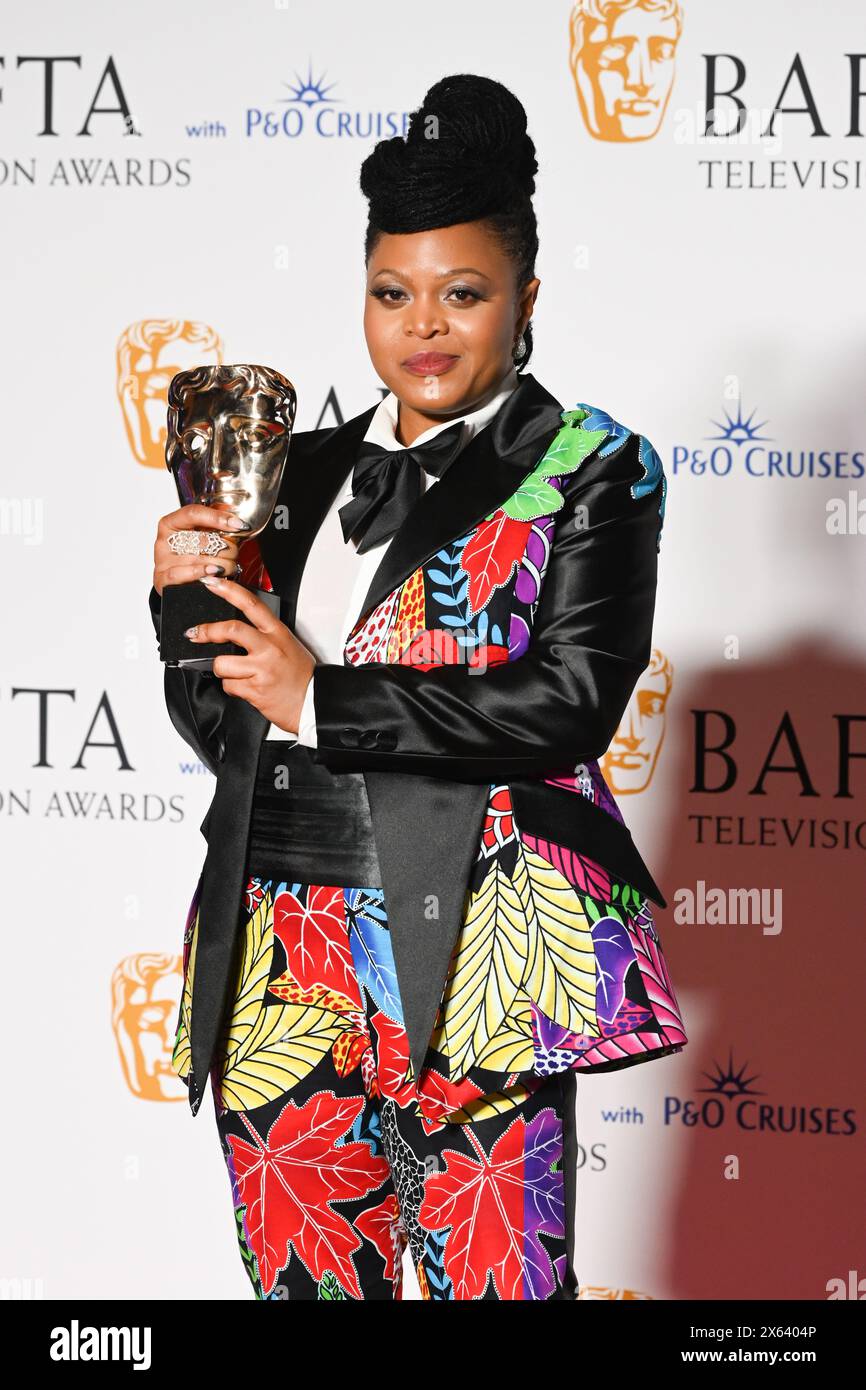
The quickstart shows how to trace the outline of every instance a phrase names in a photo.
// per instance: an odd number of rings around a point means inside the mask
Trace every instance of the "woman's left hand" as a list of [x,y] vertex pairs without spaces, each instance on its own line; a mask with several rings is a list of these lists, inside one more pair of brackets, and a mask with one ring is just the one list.
[[304,698],[317,661],[284,623],[279,620],[262,601],[242,585],[231,580],[208,577],[208,587],[242,611],[250,620],[249,624],[239,618],[200,624],[187,631],[192,640],[206,642],[232,642],[244,648],[248,655],[220,655],[214,659],[213,674],[221,678],[225,693],[246,699],[267,719],[288,733],[297,734]]

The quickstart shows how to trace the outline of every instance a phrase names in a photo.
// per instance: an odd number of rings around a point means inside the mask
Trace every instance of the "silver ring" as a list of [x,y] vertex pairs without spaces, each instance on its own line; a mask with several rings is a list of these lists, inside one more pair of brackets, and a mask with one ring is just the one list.
[[193,530],[184,530],[171,533],[168,538],[168,544],[173,553],[180,555],[217,555],[223,550],[228,548],[228,544],[217,532]]

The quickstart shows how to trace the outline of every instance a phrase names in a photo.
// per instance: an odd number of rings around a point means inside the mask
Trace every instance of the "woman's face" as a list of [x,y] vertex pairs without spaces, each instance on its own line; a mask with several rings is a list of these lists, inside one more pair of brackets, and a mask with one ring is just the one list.
[[540,281],[536,278],[517,294],[514,265],[480,221],[409,234],[383,234],[368,261],[364,327],[370,357],[379,377],[401,401],[400,419],[405,443],[435,421],[465,413],[486,403],[511,366],[514,343],[530,317]]

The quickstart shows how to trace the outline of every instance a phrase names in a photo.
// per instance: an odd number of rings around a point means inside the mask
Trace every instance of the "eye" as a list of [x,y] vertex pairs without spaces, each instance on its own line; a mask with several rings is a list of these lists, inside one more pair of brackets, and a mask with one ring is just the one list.
[[270,430],[263,424],[250,423],[239,428],[236,432],[237,439],[244,444],[256,448],[263,447],[271,441],[272,435]]
[[194,461],[202,457],[207,448],[207,436],[197,429],[187,429],[181,436],[181,447],[185,456]]
[[405,292],[395,287],[381,287],[371,291],[372,296],[380,300],[390,303],[396,302],[395,300],[389,299],[386,300],[386,296],[393,295],[401,295]]
[[[384,286],[370,291],[371,295],[381,301],[392,304],[399,303],[401,299],[406,299],[405,293],[401,288]],[[478,292],[467,286],[457,286],[448,291],[448,296],[461,296],[457,299],[458,303],[464,304],[468,302],[480,300],[481,296]]]
[[626,45],[621,42],[612,41],[599,46],[598,61],[600,66],[608,66],[625,62],[628,55]]

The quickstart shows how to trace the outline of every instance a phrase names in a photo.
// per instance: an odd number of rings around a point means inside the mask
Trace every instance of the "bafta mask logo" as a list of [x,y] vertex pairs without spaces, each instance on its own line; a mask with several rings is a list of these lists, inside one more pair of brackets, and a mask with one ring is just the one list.
[[116,351],[117,371],[117,390],[130,447],[137,461],[145,466],[165,469],[166,420],[168,387],[173,377],[180,371],[203,364],[218,365],[223,359],[223,344],[218,334],[205,323],[177,320],[141,320],[128,326],[119,338]]
[[662,122],[674,80],[676,50],[684,20],[679,0],[576,0],[571,13],[569,62],[585,126],[596,139],[614,142],[628,142],[650,139],[656,135]]
[[615,796],[641,792],[649,785],[656,766],[664,737],[666,704],[672,684],[672,664],[659,650],[653,649],[649,665],[639,679],[613,740],[599,764],[608,785]]
[[144,1100],[167,1101],[188,1100],[187,1088],[171,1066],[175,1023],[178,1014],[183,984],[182,956],[173,954],[143,953],[126,957],[117,966],[112,976],[112,1025],[126,1082],[133,1094]]

